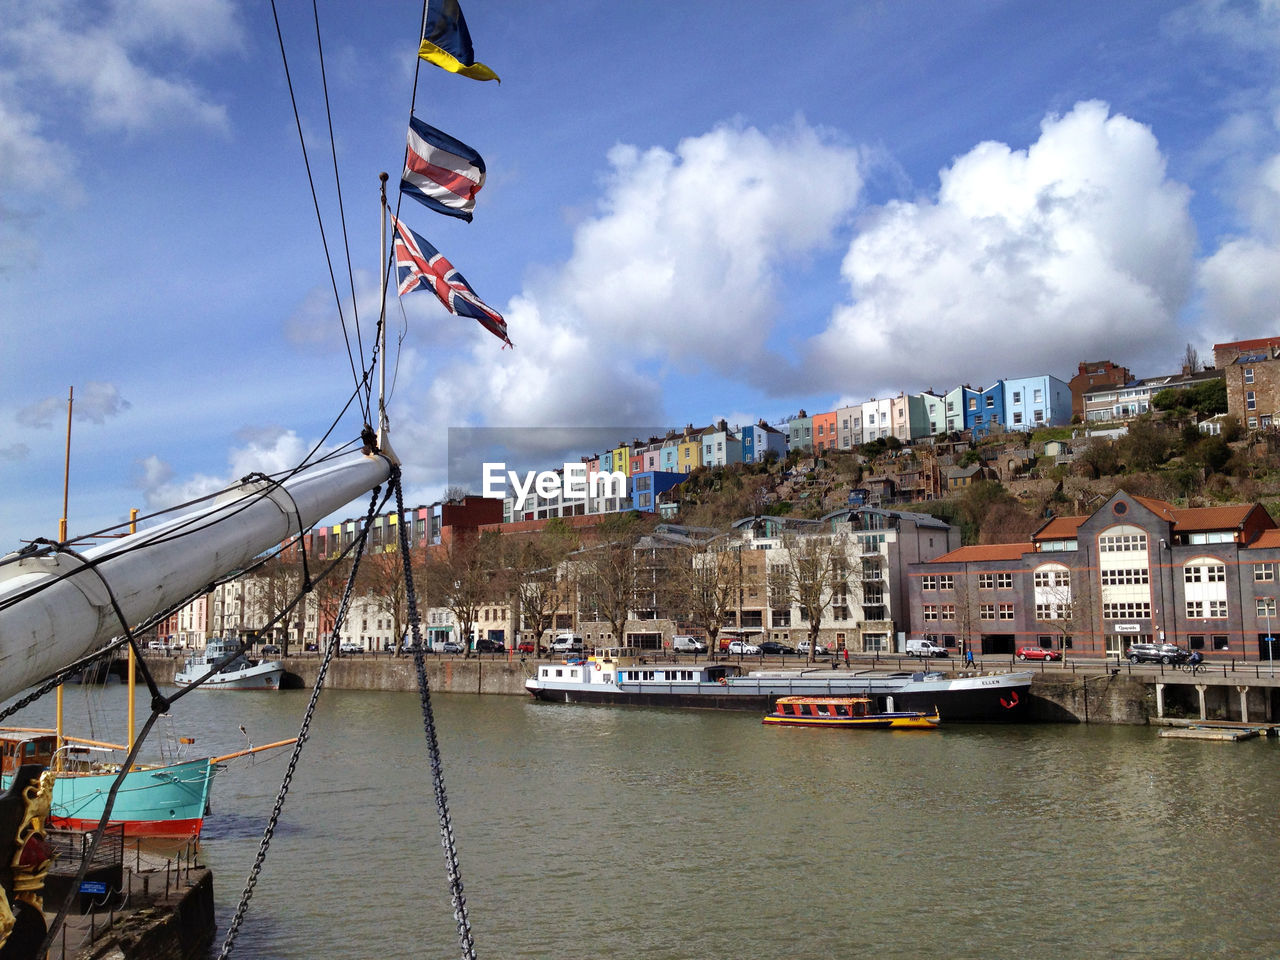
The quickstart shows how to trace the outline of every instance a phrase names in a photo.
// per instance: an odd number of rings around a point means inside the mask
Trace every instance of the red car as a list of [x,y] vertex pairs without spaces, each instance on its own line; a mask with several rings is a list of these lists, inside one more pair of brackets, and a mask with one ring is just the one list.
[[532,654],[536,652],[535,645],[531,642],[526,641],[520,643],[517,648],[518,652],[523,653]]
[[1019,648],[1016,653],[1017,659],[1023,661],[1032,660],[1053,661],[1062,660],[1061,652],[1037,646],[1027,646]]

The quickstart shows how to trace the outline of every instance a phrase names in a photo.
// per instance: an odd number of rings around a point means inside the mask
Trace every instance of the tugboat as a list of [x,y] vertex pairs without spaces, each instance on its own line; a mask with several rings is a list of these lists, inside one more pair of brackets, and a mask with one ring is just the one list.
[[[200,685],[200,689],[223,690],[278,690],[284,671],[284,664],[277,660],[253,661],[241,652]],[[174,675],[174,684],[184,687],[192,685],[223,659],[238,649],[240,641],[234,639],[210,638],[203,654],[195,653],[186,658],[183,668]]]

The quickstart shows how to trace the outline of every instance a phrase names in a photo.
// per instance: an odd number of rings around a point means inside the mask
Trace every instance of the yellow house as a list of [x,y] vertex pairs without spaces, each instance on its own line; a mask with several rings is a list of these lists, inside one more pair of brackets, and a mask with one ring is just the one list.
[[620,472],[627,476],[631,475],[630,467],[631,449],[630,444],[624,443],[617,448],[612,449],[608,455],[611,461],[611,465],[609,469],[614,472]]
[[688,473],[702,465],[702,447],[701,438],[703,430],[694,430],[691,426],[686,428],[683,436],[678,444],[676,472]]

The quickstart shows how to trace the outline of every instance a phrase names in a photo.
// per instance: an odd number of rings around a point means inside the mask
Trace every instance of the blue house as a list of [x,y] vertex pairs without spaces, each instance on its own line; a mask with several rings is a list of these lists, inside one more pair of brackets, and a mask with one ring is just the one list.
[[746,463],[763,462],[771,451],[780,459],[786,456],[787,448],[787,436],[769,425],[761,418],[756,424],[743,427],[741,431],[742,453],[742,460]]
[[1005,404],[1005,425],[1007,429],[1017,431],[1029,431],[1042,426],[1068,424],[1072,415],[1072,400],[1069,385],[1055,377],[1042,375],[1031,377],[1004,380]]
[[1005,415],[1005,393],[1003,380],[998,380],[990,386],[982,390],[974,392],[968,399],[965,421],[965,426],[972,430],[974,437],[986,436],[994,429],[1001,432],[1006,424]]
[[637,511],[653,513],[657,511],[658,496],[685,480],[688,474],[658,471],[651,471],[634,475],[630,480],[632,507]]

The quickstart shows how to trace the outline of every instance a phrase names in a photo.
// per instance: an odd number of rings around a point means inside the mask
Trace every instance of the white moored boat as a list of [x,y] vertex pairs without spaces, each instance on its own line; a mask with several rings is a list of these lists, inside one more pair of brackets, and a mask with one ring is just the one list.
[[[201,684],[199,689],[234,690],[279,690],[285,664],[277,660],[253,661],[241,653]],[[194,684],[221,660],[238,648],[239,641],[232,639],[213,638],[208,641],[204,653],[194,653],[187,658],[182,669],[174,675],[174,684],[185,687]]]
[[925,671],[902,673],[831,669],[759,671],[744,675],[735,663],[667,663],[632,648],[603,649],[586,659],[539,665],[537,675],[526,680],[526,689],[536,699],[554,702],[684,706],[741,709],[770,709],[780,696],[852,696],[870,698],[876,712],[912,711],[939,712],[951,721],[1004,722],[1026,720],[1032,674],[1028,672],[995,673],[956,677]]

